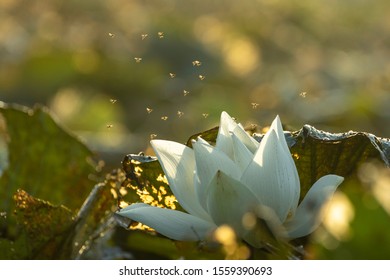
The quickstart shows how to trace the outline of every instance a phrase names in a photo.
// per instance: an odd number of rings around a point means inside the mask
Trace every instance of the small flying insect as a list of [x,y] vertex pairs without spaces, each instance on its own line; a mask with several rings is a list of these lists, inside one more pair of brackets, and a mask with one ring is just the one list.
[[252,102],[251,104],[253,109],[257,109],[259,105],[258,103]]
[[298,95],[300,95],[300,97],[305,98],[307,96],[307,92],[302,92]]
[[147,107],[146,110],[149,115],[153,110],[153,109]]

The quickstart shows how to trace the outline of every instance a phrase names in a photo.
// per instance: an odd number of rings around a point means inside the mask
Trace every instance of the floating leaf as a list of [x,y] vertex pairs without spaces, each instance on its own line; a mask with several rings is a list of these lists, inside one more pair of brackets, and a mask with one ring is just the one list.
[[25,246],[24,250],[26,254],[23,258],[34,259],[61,259],[67,256],[69,249],[65,246],[67,238],[73,227],[73,215],[71,211],[63,206],[55,206],[45,201],[33,197],[23,190],[18,190],[14,196],[16,205],[15,209],[17,222],[20,227],[21,233],[17,241],[18,243],[25,238]]
[[38,107],[31,109],[24,107],[0,103],[0,115],[5,119],[7,146],[9,157],[9,165],[0,179],[0,212],[7,212],[8,220],[0,219],[0,230],[3,236],[11,235],[12,239],[14,221],[10,215],[14,204],[11,197],[21,187],[30,194],[57,205],[63,204],[73,210],[78,209],[94,184],[89,175],[96,173],[94,166],[91,161],[92,153],[85,145],[58,125],[44,107]]

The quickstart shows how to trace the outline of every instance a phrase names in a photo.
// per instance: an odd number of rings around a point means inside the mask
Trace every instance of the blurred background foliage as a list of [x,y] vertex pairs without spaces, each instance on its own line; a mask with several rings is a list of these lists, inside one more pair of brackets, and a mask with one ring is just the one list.
[[[257,124],[261,129],[279,114],[288,129],[296,130],[306,123],[330,132],[367,131],[379,136],[389,137],[390,99],[390,20],[388,13],[390,2],[385,0],[312,1],[308,0],[182,1],[174,0],[50,1],[1,0],[0,5],[0,101],[30,106],[42,104],[48,107],[62,124],[82,139],[106,165],[103,170],[107,172],[119,167],[125,154],[143,151],[150,154],[149,140],[154,137],[185,142],[189,136],[217,125],[221,110],[225,110],[245,125]],[[308,258],[390,258],[389,211],[390,176],[388,171],[376,163],[367,163],[353,176],[343,184],[332,208],[333,217],[312,237]],[[7,163],[4,145],[0,145],[0,172]],[[332,228],[344,228],[343,233],[332,232]]]

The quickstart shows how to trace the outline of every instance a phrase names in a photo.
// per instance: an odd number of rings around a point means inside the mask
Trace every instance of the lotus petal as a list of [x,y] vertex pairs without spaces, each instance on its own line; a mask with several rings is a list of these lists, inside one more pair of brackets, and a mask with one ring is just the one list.
[[242,218],[247,213],[249,213],[255,210],[259,203],[255,195],[243,184],[221,171],[218,171],[211,182],[207,195],[207,209],[213,219],[217,225],[227,224],[235,229],[238,235],[242,235],[249,230],[244,226]]
[[324,204],[329,200],[337,188],[342,182],[345,178],[335,175],[327,175],[322,177],[312,186],[299,206],[294,216],[284,224],[288,232],[288,236],[291,238],[296,238],[304,236],[309,234],[315,230],[319,225],[321,221],[320,213]]
[[196,165],[196,174],[199,181],[195,182],[197,197],[201,205],[206,209],[206,198],[209,186],[211,181],[219,169],[227,174],[229,174],[234,178],[239,178],[241,174],[240,168],[224,153],[218,149],[215,148],[203,140],[193,143]]
[[269,130],[263,138],[257,151],[252,161],[244,172],[240,180],[253,191],[261,202],[263,204],[273,209],[281,221],[285,220],[289,213],[294,212],[297,202],[296,194],[300,189],[299,181],[296,180],[294,173],[296,168],[294,162],[289,161],[290,154],[286,154],[284,149],[278,139],[275,130]]
[[201,218],[210,220],[209,216],[202,207],[197,199],[193,199],[195,196],[195,190],[193,185],[195,165],[194,153],[192,149],[182,144],[170,141],[160,140],[152,140],[151,144],[163,169],[169,183],[169,185],[173,193],[180,204],[188,213],[195,215]]
[[252,161],[253,155],[249,149],[243,144],[237,136],[233,133],[231,137],[232,137],[233,147],[234,160],[238,167],[240,167],[241,171],[243,172],[247,167],[250,163]]
[[121,210],[118,214],[126,217],[146,225],[154,229],[159,233],[171,239],[183,241],[196,241],[205,239],[217,226],[211,222],[183,212],[164,208],[155,207],[142,203],[135,203]]
[[248,149],[253,154],[255,153],[259,145],[259,142],[258,142],[245,131],[241,124],[238,124],[232,131],[233,133]]
[[252,219],[252,229],[245,234],[244,234],[242,238],[251,245],[258,248],[263,247],[267,242],[272,243],[278,238],[287,236],[285,229],[275,212],[270,208],[264,205],[258,205],[253,213],[254,216],[251,217],[251,219],[255,218],[255,224]]
[[[290,155],[285,159],[287,160],[289,165],[295,167],[290,169],[291,173],[292,173],[293,179],[298,187],[298,188],[294,189],[294,192],[292,193],[293,197],[293,205],[292,209],[295,209],[298,205],[300,194],[300,184],[299,175],[295,165],[295,163],[292,157],[287,143],[279,116],[276,116],[276,117],[272,123],[270,129],[275,131],[277,135],[279,141],[286,155]],[[290,213],[294,215],[294,212]]]
[[224,112],[222,112],[220,120],[220,124],[215,147],[227,155],[228,157],[233,158],[233,151],[232,142],[230,134],[230,131],[234,130],[234,129],[237,125],[237,123],[230,117],[228,113]]

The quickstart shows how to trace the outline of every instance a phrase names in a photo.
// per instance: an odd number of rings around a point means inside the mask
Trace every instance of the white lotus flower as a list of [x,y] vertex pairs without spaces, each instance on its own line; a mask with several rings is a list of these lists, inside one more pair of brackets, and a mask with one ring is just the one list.
[[193,142],[193,149],[175,142],[162,140],[152,140],[151,144],[165,173],[171,189],[180,204],[187,213],[180,211],[155,207],[142,203],[135,203],[121,210],[118,214],[150,226],[163,235],[175,240],[190,241],[203,240],[219,226],[226,224],[232,227],[240,237],[253,246],[258,247],[263,245],[256,234],[254,229],[247,225],[244,221],[248,213],[266,220],[277,236],[291,239],[308,235],[317,228],[320,222],[319,215],[323,205],[331,197],[343,178],[335,175],[327,175],[321,178],[312,186],[299,206],[300,184],[296,167],[287,145],[278,115],[260,143],[246,133],[243,127],[235,122],[227,113],[223,111],[215,147],[201,138]]

